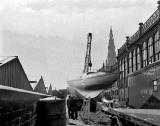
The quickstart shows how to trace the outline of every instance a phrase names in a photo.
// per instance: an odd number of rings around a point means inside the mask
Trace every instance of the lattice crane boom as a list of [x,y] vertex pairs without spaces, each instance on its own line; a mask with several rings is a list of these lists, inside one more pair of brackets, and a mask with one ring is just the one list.
[[91,71],[92,64],[91,59],[91,47],[92,37],[92,33],[88,33],[87,42],[87,47],[85,60],[85,64],[83,72],[86,73]]

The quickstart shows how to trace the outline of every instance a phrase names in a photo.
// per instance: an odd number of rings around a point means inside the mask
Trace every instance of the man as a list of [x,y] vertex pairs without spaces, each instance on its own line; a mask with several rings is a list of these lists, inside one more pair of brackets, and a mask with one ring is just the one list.
[[74,121],[76,119],[77,121],[78,113],[77,101],[75,97],[72,97],[70,104],[71,116],[71,117]]
[[71,96],[69,96],[67,100],[68,113],[69,118],[71,118]]

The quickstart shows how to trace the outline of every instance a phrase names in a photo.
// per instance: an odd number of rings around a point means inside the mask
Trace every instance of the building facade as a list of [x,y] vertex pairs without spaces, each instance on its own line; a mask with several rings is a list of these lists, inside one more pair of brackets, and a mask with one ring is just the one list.
[[112,87],[104,91],[103,98],[104,96],[107,100],[116,99],[118,100],[118,89],[117,80],[112,86]]
[[[120,49],[118,49],[118,54],[117,58],[119,66],[120,74],[120,76],[118,82],[119,96],[119,100],[122,104],[126,104],[132,107],[139,108],[159,108],[160,104],[159,102],[160,100],[160,86],[159,88],[160,82],[160,2],[158,2],[158,8],[148,20],[144,23],[139,23],[139,28],[135,34],[130,37],[126,37],[126,41]],[[149,99],[152,97],[151,101]],[[156,101],[156,104],[153,102]]]

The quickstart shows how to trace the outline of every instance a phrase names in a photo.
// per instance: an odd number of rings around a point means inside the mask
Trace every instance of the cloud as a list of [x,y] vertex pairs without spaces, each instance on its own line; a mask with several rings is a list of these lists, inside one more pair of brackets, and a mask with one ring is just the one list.
[[[130,36],[134,34],[138,28],[138,23],[142,21],[146,21],[149,16],[156,10],[156,6],[155,2],[148,0],[144,1],[134,0],[91,0],[26,0],[14,0],[18,2],[13,3],[12,0],[6,0],[3,4],[0,15],[1,17],[0,23],[2,24],[2,30],[9,31],[6,36],[4,40],[0,38],[0,41],[4,41],[3,43],[6,48],[8,54],[16,54],[23,58],[22,61],[31,77],[39,72],[48,76],[47,81],[54,82],[58,85],[66,81],[67,76],[72,77],[76,75],[82,71],[84,64],[85,50],[86,52],[87,32],[93,32],[92,57],[93,67],[98,68],[106,58],[107,54],[107,49],[109,29],[112,24],[115,43],[117,49],[124,43],[126,34]],[[63,70],[63,77],[59,81],[59,76],[61,76]],[[46,69],[40,70],[46,65],[47,67]],[[15,48],[12,50],[13,46]],[[32,73],[33,70],[35,74]],[[59,85],[62,87],[64,85]]]
[[69,12],[86,12],[88,10],[93,10],[91,9],[100,10],[104,10],[112,8],[127,8],[141,6],[147,4],[145,5],[149,5],[151,2],[148,1],[150,0],[129,0],[131,1],[125,0],[92,0],[59,0],[52,0],[54,1],[48,0],[40,0],[42,1],[37,1],[27,4],[27,7],[32,8],[34,10],[43,10],[56,9],[60,12],[66,13]]
[[[64,37],[68,39],[74,40],[76,44],[80,42],[81,43],[86,44],[85,42],[86,34],[89,32],[98,33],[102,30],[101,35],[102,32],[106,33],[111,25],[115,28],[113,30],[117,31],[115,37],[117,36],[118,43],[117,41],[117,47],[119,48],[121,44],[120,43],[124,42],[125,36],[133,34],[137,30],[139,22],[144,21],[150,16],[148,13],[152,14],[155,9],[153,6],[148,7],[149,1],[144,2],[142,7],[138,7],[142,1],[134,0],[129,1],[123,0],[118,2],[117,0],[105,0],[97,1],[97,5],[95,0],[90,1],[82,0],[60,0],[62,1],[54,0],[55,1],[47,0],[32,0],[34,1],[25,2],[20,8],[12,9],[7,9],[3,11],[5,13],[1,13],[1,18],[0,22],[2,22],[3,29],[6,29],[11,31],[31,33],[32,34],[44,36],[57,36]],[[80,7],[84,4],[86,4],[85,8],[90,8],[84,14],[78,11],[75,13],[70,12],[64,13],[59,12],[55,8],[44,10],[35,11],[28,7],[28,5],[35,4],[45,5],[44,3],[48,4],[49,3],[54,3],[54,6],[61,8],[64,12],[66,8],[60,5],[68,6],[75,5]],[[122,5],[123,2],[123,6],[127,6],[129,4],[135,7],[127,8],[110,8],[103,10],[99,11],[95,10],[90,10],[95,6],[100,8],[100,4],[102,6],[116,5],[114,6]],[[138,9],[139,14],[135,13]],[[20,1],[16,4],[20,5]],[[88,3],[91,2],[91,5]],[[138,4],[138,6],[135,5]]]

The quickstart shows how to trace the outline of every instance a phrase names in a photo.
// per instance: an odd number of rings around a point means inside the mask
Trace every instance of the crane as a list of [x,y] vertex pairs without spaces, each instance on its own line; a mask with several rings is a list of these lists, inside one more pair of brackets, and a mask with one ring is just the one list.
[[86,73],[91,71],[92,64],[91,59],[91,45],[92,37],[92,33],[88,33],[87,42],[87,47],[85,60],[85,64],[83,72]]

